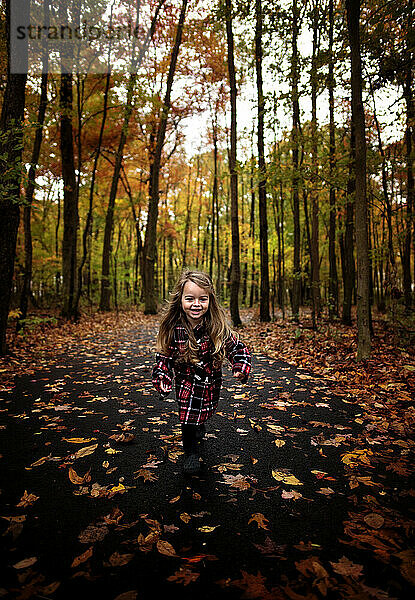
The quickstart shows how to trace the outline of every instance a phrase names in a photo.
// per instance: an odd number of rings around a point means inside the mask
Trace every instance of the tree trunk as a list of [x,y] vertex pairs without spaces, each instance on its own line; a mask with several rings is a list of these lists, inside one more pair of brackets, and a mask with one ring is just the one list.
[[370,300],[369,281],[370,273],[368,243],[368,225],[366,182],[366,153],[365,120],[364,109],[362,99],[362,74],[360,50],[360,36],[359,32],[360,10],[360,0],[346,0],[347,21],[351,54],[352,117],[353,124],[355,129],[356,151],[355,171],[356,179],[355,204],[356,209],[355,214],[356,247],[357,253],[357,315],[358,343],[357,360],[369,358],[371,351],[370,324]]
[[231,108],[231,130],[230,134],[231,142],[229,156],[231,207],[232,256],[231,263],[230,311],[233,324],[235,327],[241,325],[241,321],[239,313],[240,260],[239,249],[238,201],[238,178],[236,169],[237,153],[237,126],[236,103],[237,92],[234,59],[234,42],[232,26],[232,0],[226,0],[226,16],[227,48],[228,68],[230,88]]
[[413,60],[411,40],[411,36],[413,36],[412,23],[412,18],[413,4],[412,0],[408,0],[408,16],[406,69],[404,89],[404,95],[406,106],[406,130],[405,135],[406,157],[406,215],[405,234],[402,259],[403,281],[403,286],[405,309],[409,315],[412,305],[412,287],[411,262],[412,217],[414,202],[414,184],[413,163],[414,159],[412,146],[413,142],[413,138],[415,111],[413,93],[413,79],[412,75],[413,67]]
[[168,72],[165,95],[160,117],[153,160],[151,167],[151,174],[149,190],[149,197],[148,214],[143,253],[143,282],[145,305],[145,314],[156,314],[157,310],[157,297],[155,288],[154,273],[154,268],[156,256],[157,223],[158,217],[159,193],[159,180],[161,165],[162,150],[164,145],[168,115],[170,110],[172,86],[181,42],[184,22],[188,0],[183,0]]
[[[13,72],[11,72],[9,39],[10,23],[10,0],[6,0],[5,6],[7,57],[7,78],[0,120],[0,208],[1,212],[0,227],[0,355],[4,355],[6,351],[6,335],[8,316],[12,290],[16,245],[20,214],[20,184],[22,169],[22,152],[23,124],[25,100],[25,89],[27,74],[27,46],[16,53]],[[18,10],[23,24],[29,22],[29,2],[21,0],[14,2],[14,10]]]
[[251,202],[250,223],[250,227],[249,236],[251,240],[252,248],[252,258],[251,277],[250,298],[249,303],[249,307],[253,306],[255,299],[256,285],[256,277],[255,254],[255,200],[254,177],[254,158],[252,155],[251,160],[250,185],[251,193]]
[[77,317],[75,306],[75,302],[77,271],[77,246],[78,224],[78,193],[76,182],[74,155],[72,115],[73,109],[72,73],[67,72],[64,64],[61,75],[60,97],[61,120],[60,141],[63,186],[64,190],[63,224],[62,259],[63,293],[62,316],[69,319]]
[[329,0],[329,57],[328,80],[329,106],[329,177],[330,181],[329,198],[329,205],[330,209],[329,218],[329,280],[328,301],[329,319],[332,320],[338,316],[338,280],[336,256],[336,193],[334,183],[336,156],[335,128],[334,109],[334,91],[335,87],[334,72],[333,41],[334,19],[334,0]]
[[191,189],[191,167],[189,164],[188,177],[188,186],[187,193],[186,212],[185,221],[184,240],[184,244],[182,259],[182,263],[184,269],[186,267],[187,255],[187,250],[188,236],[190,227],[191,215],[192,200]]
[[102,143],[107,113],[109,87],[110,83],[110,72],[108,72],[106,78],[106,82],[104,94],[103,108],[103,112],[97,148],[96,148],[89,192],[89,205],[83,235],[83,254],[78,269],[78,285],[75,303],[76,312],[79,312],[78,308],[82,290],[82,272],[87,258],[88,250],[88,240],[91,236],[92,221],[93,213],[93,202],[95,187],[95,182],[98,163],[101,152]]
[[343,295],[342,322],[346,325],[352,325],[351,311],[353,294],[353,290],[355,285],[355,270],[354,247],[354,206],[355,182],[355,139],[353,123],[352,124],[350,143],[349,173],[347,185],[345,215],[345,226],[344,224],[345,233],[341,235],[342,245],[342,263]]
[[[150,28],[137,56],[134,55],[135,48],[133,48],[133,55],[130,75],[127,87],[127,96],[124,109],[123,122],[118,146],[115,158],[114,170],[112,179],[105,223],[104,238],[102,258],[101,283],[100,310],[105,311],[110,310],[111,289],[110,282],[110,263],[113,227],[113,221],[115,202],[122,164],[123,158],[123,152],[127,137],[130,119],[133,108],[133,97],[135,85],[137,78],[137,73],[154,33],[159,12],[166,0],[159,0],[151,24]],[[140,2],[141,1],[137,0],[137,7],[136,28],[138,25]]]
[[298,80],[299,76],[298,71],[298,48],[297,44],[299,32],[299,18],[297,0],[293,0],[292,17],[292,55],[291,59],[292,111],[292,183],[293,205],[294,237],[293,268],[292,299],[292,316],[294,321],[299,322],[299,312],[301,292],[301,275],[300,252],[301,235],[300,226],[299,178],[299,122],[300,118],[299,105]]
[[319,263],[320,265],[319,248],[319,209],[318,186],[318,172],[317,129],[317,57],[319,48],[318,37],[318,17],[319,9],[318,0],[314,0],[313,13],[312,17],[313,25],[313,43],[311,73],[311,93],[312,107],[311,130],[311,207],[311,284],[312,298],[313,326],[316,327],[321,315],[320,274]]
[[[47,103],[48,61],[48,47],[43,47],[42,58],[41,90],[34,142],[30,166],[28,176],[28,181],[25,193],[25,201],[23,218],[24,234],[25,259],[23,285],[20,300],[20,312],[19,319],[17,323],[17,331],[24,327],[23,322],[27,315],[28,304],[31,292],[32,276],[32,244],[31,221],[31,211],[35,186],[36,173],[42,141],[43,133],[43,128]],[[45,0],[44,7],[44,22],[47,23],[49,11],[49,1]]]
[[260,243],[260,259],[261,281],[260,306],[260,321],[267,322],[271,321],[269,309],[269,267],[268,244],[267,200],[266,195],[266,171],[264,145],[264,121],[265,103],[263,91],[262,66],[262,30],[263,26],[262,7],[262,0],[256,0],[255,8],[256,16],[255,45],[255,57],[257,89],[258,115],[258,156],[259,178],[258,187],[259,209]]

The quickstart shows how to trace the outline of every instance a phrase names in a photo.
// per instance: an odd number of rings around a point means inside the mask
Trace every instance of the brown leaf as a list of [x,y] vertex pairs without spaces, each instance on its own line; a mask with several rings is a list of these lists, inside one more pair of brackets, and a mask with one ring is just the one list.
[[167,582],[168,581],[184,585],[185,586],[195,581],[199,578],[199,573],[196,573],[187,567],[182,567],[171,576],[167,578]]
[[163,540],[158,540],[156,546],[159,553],[170,557],[177,557],[177,554],[175,550],[172,545],[168,542]]
[[104,522],[109,525],[118,525],[124,514],[118,507],[114,507],[116,508],[113,508],[111,513],[103,518]]
[[384,518],[380,515],[376,513],[370,513],[364,517],[364,522],[365,520],[366,524],[375,529],[377,529],[381,528],[384,524]]
[[87,561],[92,555],[93,553],[93,546],[90,547],[90,548],[80,555],[76,557],[75,558],[72,563],[71,566],[73,568],[77,567],[80,564]]
[[79,476],[74,469],[70,466],[68,472],[69,478],[72,483],[76,485],[81,485],[87,483],[91,481],[91,477],[90,473],[91,469],[90,468],[84,476]]
[[143,477],[144,481],[150,481],[150,482],[154,481],[158,479],[159,478],[150,471],[146,469],[139,469],[136,473],[135,478],[142,477]]
[[362,575],[363,567],[362,565],[356,564],[349,560],[347,557],[343,556],[337,563],[330,561],[334,571],[339,574],[345,576],[350,576],[357,579]]
[[27,507],[32,505],[32,504],[40,498],[34,494],[29,494],[26,489],[20,501],[16,506],[19,507]]
[[115,567],[118,566],[122,566],[130,562],[131,560],[134,556],[135,555],[131,553],[121,554],[117,552],[114,552],[109,558],[109,562],[111,566]]
[[114,600],[136,600],[137,598],[137,591],[135,590],[132,590],[128,591],[118,595]]
[[119,434],[115,434],[108,437],[111,439],[118,443],[130,443],[135,439],[135,435],[132,433],[123,433]]
[[18,562],[13,565],[13,568],[20,570],[21,569],[27,568],[31,566],[36,563],[38,559],[35,557],[31,557],[22,560]]
[[88,544],[92,544],[98,541],[102,541],[109,531],[108,527],[104,523],[99,523],[96,525],[91,524],[79,534],[78,538],[81,543]]
[[268,521],[269,522],[267,518],[261,513],[254,513],[249,520],[248,523],[249,524],[253,522],[257,522],[258,528],[267,529],[265,530],[269,529],[267,525]]

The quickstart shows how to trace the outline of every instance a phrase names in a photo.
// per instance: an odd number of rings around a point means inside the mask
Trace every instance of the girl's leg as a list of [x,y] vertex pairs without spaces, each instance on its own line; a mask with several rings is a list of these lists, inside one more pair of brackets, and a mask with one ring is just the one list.
[[186,474],[197,474],[200,470],[200,465],[198,448],[197,429],[197,425],[185,424],[181,424],[182,434],[183,449],[185,453],[185,460],[183,465],[183,469]]

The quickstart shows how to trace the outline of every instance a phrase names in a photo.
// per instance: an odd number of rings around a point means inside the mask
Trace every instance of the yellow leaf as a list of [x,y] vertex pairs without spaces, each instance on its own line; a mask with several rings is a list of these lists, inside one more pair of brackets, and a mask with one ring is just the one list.
[[108,454],[114,454],[123,452],[121,450],[117,450],[110,448],[109,448],[104,451]]
[[88,482],[91,481],[90,470],[92,469],[89,469],[85,475],[81,477],[76,472],[72,467],[69,467],[68,475],[71,482],[76,485],[80,485]]
[[88,446],[81,448],[74,454],[74,458],[77,459],[91,454],[97,449],[98,445],[99,444],[93,444],[95,445]]
[[277,447],[281,447],[284,446],[286,442],[285,441],[280,439],[276,439],[275,441],[274,439],[274,443]]
[[114,486],[108,490],[108,493],[113,494],[117,493],[118,492],[123,492],[126,490],[125,486],[121,483],[116,486]]
[[304,485],[293,475],[287,474],[286,472],[282,471],[278,471],[272,470],[272,475],[277,481],[282,482],[286,484],[293,485]]
[[198,528],[198,530],[204,533],[209,533],[214,531],[219,525],[215,526],[203,526]]
[[185,512],[180,515],[180,519],[185,523],[189,523],[190,519],[191,521],[191,516],[187,513]]

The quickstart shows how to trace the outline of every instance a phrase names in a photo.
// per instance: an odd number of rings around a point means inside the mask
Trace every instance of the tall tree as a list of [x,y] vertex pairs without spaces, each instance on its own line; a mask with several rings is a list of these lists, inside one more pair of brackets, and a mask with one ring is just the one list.
[[317,63],[319,48],[319,13],[321,9],[318,0],[314,0],[311,14],[313,36],[312,51],[311,78],[311,100],[312,105],[311,128],[311,159],[312,163],[311,168],[311,274],[312,296],[312,308],[313,326],[316,327],[316,322],[320,317],[321,309],[320,286],[320,278],[319,233],[319,203],[318,180],[318,169],[319,171],[318,158],[317,125],[317,110],[318,74]]
[[336,256],[336,192],[334,180],[335,171],[336,155],[335,123],[334,112],[334,92],[335,88],[333,44],[334,40],[334,0],[329,0],[329,41],[328,54],[329,52],[328,79],[327,83],[329,98],[329,177],[330,181],[329,186],[329,255],[329,276],[328,303],[329,317],[332,321],[338,314],[338,280]]
[[404,296],[405,308],[407,313],[411,312],[412,302],[411,252],[411,246],[413,221],[413,214],[415,195],[413,166],[414,160],[413,150],[415,125],[415,110],[413,90],[413,70],[414,66],[413,53],[414,44],[413,39],[413,0],[408,0],[408,11],[406,41],[406,57],[404,91],[404,95],[406,106],[406,127],[405,136],[406,158],[406,219],[405,236],[402,259]]
[[[159,13],[166,0],[159,0],[150,27],[137,55],[134,42],[131,66],[131,71],[127,86],[127,95],[123,113],[123,122],[116,155],[106,216],[102,260],[100,310],[106,311],[110,309],[111,288],[110,283],[110,265],[114,214],[115,202],[124,154],[124,149],[127,138],[130,120],[133,109],[133,99],[137,76],[137,72],[140,67],[151,40],[154,34]],[[137,0],[136,7],[136,28],[138,27],[140,11],[140,0]]]
[[[35,133],[31,159],[28,175],[28,180],[25,192],[25,199],[23,219],[24,231],[25,261],[23,283],[20,301],[20,313],[17,327],[21,328],[27,315],[29,299],[31,292],[33,253],[31,223],[32,208],[35,186],[35,181],[43,135],[43,128],[47,104],[48,64],[48,49],[47,40],[43,41],[42,58],[41,92],[39,102],[37,121],[35,125]],[[49,19],[49,1],[45,0],[44,5],[44,22],[47,26]]]
[[292,292],[292,317],[298,323],[301,291],[300,240],[301,242],[300,217],[299,188],[299,146],[300,124],[299,97],[299,92],[298,88],[299,76],[298,38],[299,34],[299,11],[297,0],[293,0],[292,7],[292,35],[291,74],[292,123],[292,187],[293,209],[294,233],[293,273]]
[[[77,249],[78,227],[78,192],[75,171],[73,132],[73,80],[72,67],[73,58],[70,46],[61,49],[60,102],[60,146],[64,204],[63,213],[62,266],[62,275],[63,283],[62,316],[69,319],[77,317],[75,306],[75,301],[77,274]],[[67,22],[68,16],[68,2],[64,0],[59,6],[61,22]]]
[[155,314],[157,310],[157,298],[156,294],[154,270],[157,253],[156,249],[157,227],[159,200],[159,182],[161,166],[162,152],[165,140],[168,117],[171,105],[171,94],[181,41],[188,0],[183,0],[181,7],[167,78],[165,95],[161,111],[150,174],[149,198],[147,222],[143,252],[143,264],[142,269],[145,310],[145,314]]
[[230,91],[231,113],[230,148],[229,155],[231,206],[232,257],[231,264],[230,312],[234,327],[241,325],[241,321],[239,313],[240,258],[239,230],[238,217],[238,179],[236,167],[237,163],[237,110],[236,103],[237,95],[236,78],[234,58],[234,42],[232,22],[232,0],[226,0],[225,6],[226,10],[227,52]]
[[358,344],[357,359],[361,360],[369,357],[371,352],[369,279],[370,275],[368,240],[368,220],[366,182],[366,152],[365,119],[362,97],[362,74],[360,40],[360,0],[346,0],[346,8],[349,42],[351,54],[352,119],[355,132],[356,148],[355,174],[356,178],[355,205],[355,220],[357,263],[357,314]]
[[[15,63],[11,69],[10,35],[11,1],[5,0],[7,59],[7,78],[0,120],[0,206],[2,218],[0,220],[0,355],[4,355],[6,351],[6,334],[9,308],[12,290],[16,245],[20,214],[20,185],[22,169],[22,153],[23,121],[25,102],[25,90],[28,64],[27,45],[27,39],[20,47],[20,51],[14,55]],[[14,0],[12,9],[17,11],[22,23],[29,23],[29,17],[30,3],[24,0]]]
[[258,188],[259,210],[260,242],[260,258],[261,280],[260,307],[260,320],[266,322],[270,321],[269,302],[269,271],[268,238],[267,203],[266,180],[266,172],[264,142],[264,123],[265,103],[263,89],[262,62],[263,51],[262,44],[263,17],[262,10],[262,0],[256,0],[255,5],[256,22],[255,37],[255,56],[257,91],[258,117],[258,156],[259,178]]

